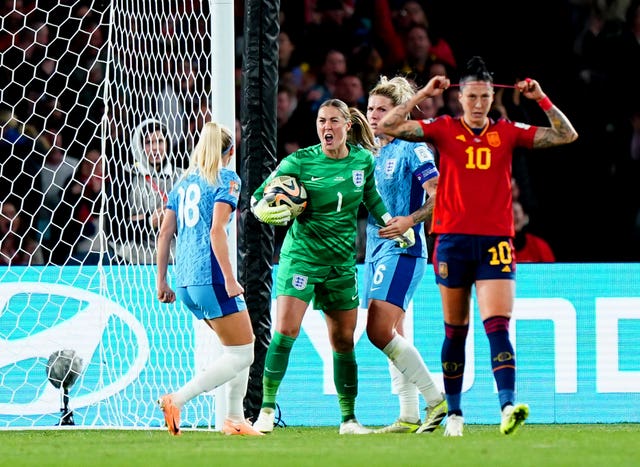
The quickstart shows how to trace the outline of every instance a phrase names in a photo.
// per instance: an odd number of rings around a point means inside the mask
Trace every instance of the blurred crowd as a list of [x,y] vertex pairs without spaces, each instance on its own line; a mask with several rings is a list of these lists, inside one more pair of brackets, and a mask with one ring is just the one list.
[[[519,188],[518,205],[528,217],[525,228],[547,240],[559,262],[640,261],[640,87],[640,0],[540,0],[534,4],[501,0],[489,2],[437,2],[430,0],[280,0],[279,81],[277,92],[277,158],[317,142],[314,120],[319,103],[332,96],[366,111],[367,93],[380,76],[402,74],[421,87],[434,74],[447,74],[455,83],[457,71],[471,55],[483,55],[497,83],[509,84],[528,76],[536,78],[574,124],[580,135],[578,142],[562,148],[514,155],[514,177]],[[63,263],[69,256],[80,262],[94,261],[91,241],[99,210],[96,181],[116,174],[102,172],[100,129],[97,125],[106,109],[100,95],[108,68],[106,46],[108,15],[102,2],[84,1],[43,8],[41,1],[5,0],[1,11],[3,32],[0,38],[0,124],[3,132],[0,142],[1,264]],[[134,128],[150,117],[160,121],[159,132],[172,166],[153,162],[162,177],[176,177],[185,164],[198,131],[210,117],[210,75],[204,72],[210,57],[206,54],[175,60],[156,60],[168,50],[185,50],[184,31],[202,30],[190,37],[206,37],[208,2],[186,2],[176,10],[175,2],[159,1],[156,7],[164,19],[176,14],[180,21],[162,23],[160,44],[146,35],[137,62],[125,54],[112,56],[114,74],[132,72],[115,91],[117,105],[109,107],[112,145],[108,143],[105,156],[127,158],[129,180],[154,176],[154,172],[140,172],[140,162],[129,153]],[[498,88],[493,116],[545,125],[544,113],[509,88]],[[424,101],[412,113],[413,118],[429,118],[442,114],[457,115],[460,110],[454,87],[441,98]],[[235,1],[237,118],[241,117],[244,1]],[[120,219],[141,218],[138,236],[153,235],[155,206],[139,213],[131,206],[117,215]],[[155,70],[166,81],[152,81],[138,70]],[[140,143],[149,147],[148,164],[157,152],[139,131]],[[162,192],[149,184],[149,194],[162,204]],[[120,187],[108,185],[109,196],[122,196]],[[129,255],[126,262],[144,262]],[[82,203],[76,201],[78,191],[83,192]],[[78,236],[90,241],[78,246]],[[130,19],[132,28],[144,27]],[[128,109],[141,109],[134,117]]]

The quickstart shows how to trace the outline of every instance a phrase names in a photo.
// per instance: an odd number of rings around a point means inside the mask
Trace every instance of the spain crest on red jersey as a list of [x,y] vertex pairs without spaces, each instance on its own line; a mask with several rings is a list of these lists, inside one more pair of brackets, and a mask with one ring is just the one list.
[[498,133],[499,132],[491,132],[487,133],[487,140],[489,145],[493,147],[497,147],[501,145],[500,137]]

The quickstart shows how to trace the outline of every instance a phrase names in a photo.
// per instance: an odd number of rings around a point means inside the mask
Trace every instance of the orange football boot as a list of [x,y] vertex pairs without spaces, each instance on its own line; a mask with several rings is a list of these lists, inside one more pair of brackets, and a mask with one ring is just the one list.
[[258,432],[255,428],[245,421],[238,423],[234,422],[227,418],[224,423],[222,431],[227,435],[239,435],[260,436],[264,436],[264,433]]
[[163,412],[165,420],[169,433],[174,436],[179,436],[182,434],[180,430],[180,409],[174,404],[172,394],[166,394],[158,399],[158,404]]

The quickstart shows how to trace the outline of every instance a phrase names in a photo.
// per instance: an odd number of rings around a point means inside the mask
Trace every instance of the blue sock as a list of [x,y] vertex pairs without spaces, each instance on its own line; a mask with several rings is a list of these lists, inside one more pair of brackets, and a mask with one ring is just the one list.
[[461,403],[461,393],[456,394],[446,394],[445,396],[447,401],[448,409],[448,415],[457,415],[462,416]]
[[465,359],[465,345],[469,327],[468,325],[455,326],[445,323],[445,338],[442,345],[441,356],[445,391],[448,405],[448,414],[462,415],[461,404],[461,397]]
[[496,316],[487,319],[483,322],[490,346],[491,362],[494,377],[497,386],[500,404],[501,408],[507,405],[513,404],[514,399],[516,366],[514,350],[509,339],[509,318],[501,316]]

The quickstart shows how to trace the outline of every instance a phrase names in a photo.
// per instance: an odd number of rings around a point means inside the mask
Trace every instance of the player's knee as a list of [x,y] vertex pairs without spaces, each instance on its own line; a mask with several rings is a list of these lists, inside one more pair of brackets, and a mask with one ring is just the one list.
[[295,339],[298,337],[300,330],[300,326],[298,325],[287,325],[279,324],[279,325],[276,330],[281,334],[290,338]]
[[339,353],[348,353],[354,350],[354,345],[353,336],[342,335],[333,336],[332,342],[333,350]]
[[372,344],[376,347],[381,350],[393,339],[393,329],[388,329],[388,326],[372,325],[371,326],[368,324],[366,329],[368,338]]
[[225,352],[229,365],[237,372],[241,371],[250,366],[254,360],[254,348],[253,343],[249,345],[237,346],[230,346],[225,348]]

